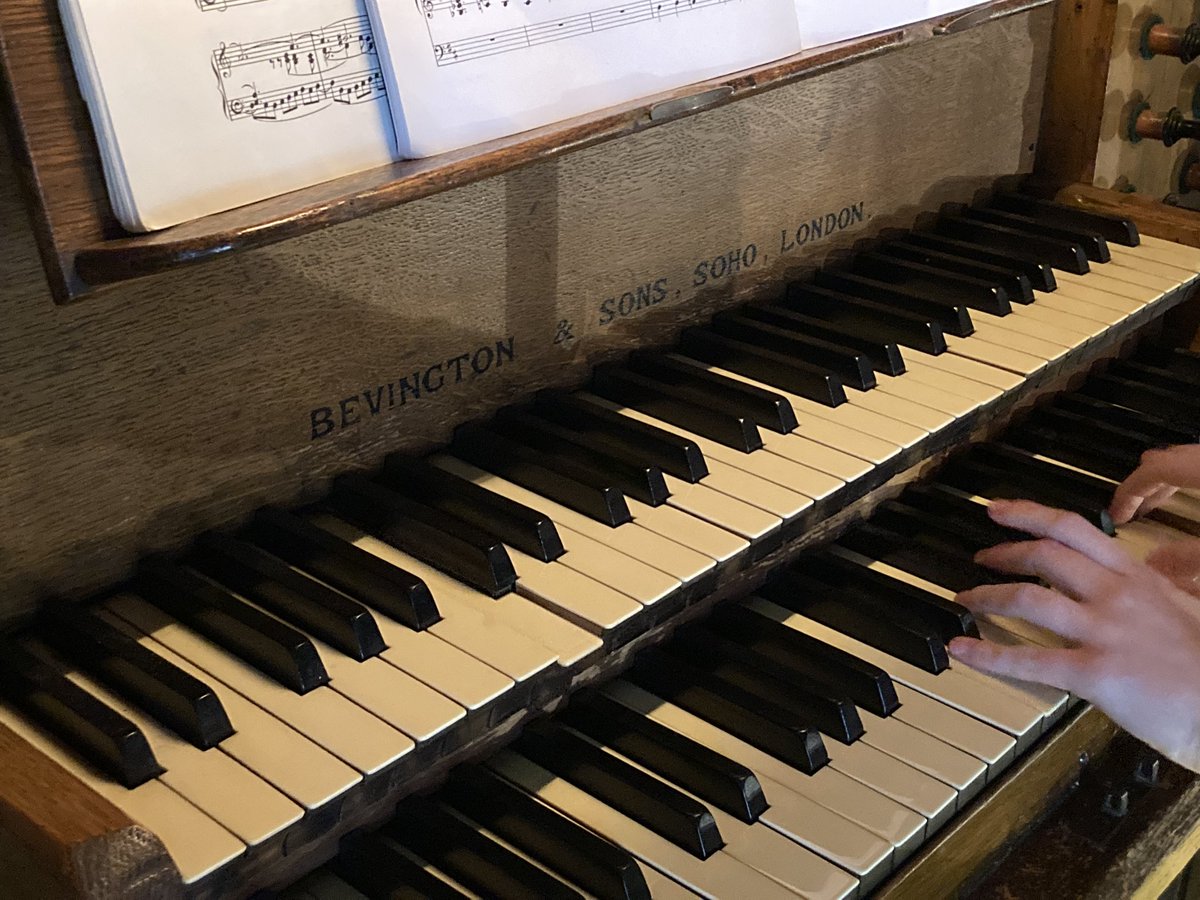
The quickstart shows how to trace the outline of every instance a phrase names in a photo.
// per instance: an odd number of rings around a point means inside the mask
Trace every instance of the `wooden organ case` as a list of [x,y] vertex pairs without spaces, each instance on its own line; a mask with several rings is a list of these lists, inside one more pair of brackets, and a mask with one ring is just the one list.
[[[0,11],[0,51],[8,112],[0,155],[1,284],[0,395],[6,426],[0,434],[0,618],[17,634],[52,596],[83,598],[128,578],[147,554],[176,552],[203,531],[236,529],[266,504],[292,508],[321,499],[340,473],[376,470],[388,453],[425,453],[448,442],[455,429],[548,388],[575,388],[600,364],[674,342],[681,330],[930,219],[947,203],[970,203],[1021,183],[1081,206],[1123,211],[1148,234],[1200,246],[1192,215],[1092,188],[1096,144],[1079,120],[1099,121],[1108,49],[1116,3],[995,0],[962,15],[798,56],[768,67],[467,152],[369,172],[150,236],[124,236],[107,210],[96,154],[51,0],[6,0]],[[721,571],[685,609],[568,667],[520,708],[465,741],[432,742],[219,869],[186,885],[162,841],[107,794],[8,727],[0,726],[0,892],[6,896],[235,897],[283,887],[333,857],[344,834],[383,822],[401,797],[436,786],[457,763],[482,757],[508,743],[528,720],[562,707],[571,693],[627,668],[634,654],[727,598],[744,595],[802,549],[830,540],[884,499],[1151,334],[1187,295],[1183,290],[1143,321],[1121,323],[991,405],[914,447],[770,553]],[[1081,761],[1102,755],[1117,730],[1093,709],[1074,712],[881,886],[882,896],[948,896],[978,882],[1080,780]],[[1146,829],[1129,827],[1095,883],[1117,897],[1131,882],[1156,883],[1168,869],[1147,862],[1147,841],[1176,867],[1196,843],[1191,780],[1170,769]]]

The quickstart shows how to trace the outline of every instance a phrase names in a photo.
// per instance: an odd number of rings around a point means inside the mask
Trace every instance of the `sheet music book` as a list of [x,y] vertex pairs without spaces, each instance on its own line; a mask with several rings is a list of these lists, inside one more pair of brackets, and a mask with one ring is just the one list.
[[377,39],[401,156],[422,157],[465,147],[776,60],[799,51],[800,43],[794,0],[367,0]]
[[362,0],[60,0],[60,8],[78,79],[96,131],[110,196],[118,219],[131,231],[155,230],[391,162],[395,156],[395,144],[375,42]]
[[837,43],[903,27],[917,22],[960,11],[979,5],[982,0],[879,0],[840,0],[836,4],[825,0],[795,0],[802,42],[806,48]]

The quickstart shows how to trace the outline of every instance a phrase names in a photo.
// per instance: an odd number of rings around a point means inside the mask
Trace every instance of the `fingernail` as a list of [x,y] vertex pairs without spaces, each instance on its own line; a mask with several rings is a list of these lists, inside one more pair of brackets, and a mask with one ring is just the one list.
[[963,637],[956,637],[947,644],[947,650],[951,657],[965,660],[970,655],[972,645],[977,642],[972,639]]

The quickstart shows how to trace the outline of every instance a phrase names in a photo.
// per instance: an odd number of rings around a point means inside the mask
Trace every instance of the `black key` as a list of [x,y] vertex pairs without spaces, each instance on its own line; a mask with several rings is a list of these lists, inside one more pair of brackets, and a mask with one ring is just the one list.
[[846,385],[861,390],[868,390],[876,386],[876,379],[869,359],[861,352],[820,339],[807,336],[733,312],[717,314],[710,327],[718,334],[791,357],[831,371]]
[[884,502],[873,512],[870,520],[871,524],[902,534],[912,533],[919,537],[927,536],[940,543],[974,553],[995,543],[981,537],[982,531],[973,530],[954,520],[947,520],[943,515],[906,502],[903,497]]
[[1111,261],[1111,253],[1103,236],[1096,232],[1059,225],[1021,215],[993,209],[969,208],[962,212],[963,216],[976,221],[993,224],[1039,236],[1072,242],[1082,246],[1090,261],[1104,263]]
[[152,557],[140,566],[135,582],[135,588],[138,594],[173,617],[296,693],[302,694],[328,683],[329,677],[315,647],[305,635],[244,602],[224,588],[189,570]]
[[828,406],[835,407],[846,401],[844,386],[834,373],[825,368],[812,365],[782,353],[760,348],[750,343],[720,336],[706,330],[691,328],[685,331],[681,337],[679,352],[700,361],[736,372],[750,378]]
[[469,765],[455,771],[453,776],[438,794],[440,800],[592,896],[605,900],[649,900],[651,895],[640,866],[631,854],[588,830],[484,768]]
[[1200,355],[1184,348],[1172,348],[1155,345],[1147,345],[1138,349],[1133,358],[1139,362],[1170,371],[1179,376],[1190,379],[1195,382],[1200,382]]
[[444,807],[431,800],[410,797],[400,805],[394,818],[380,831],[429,863],[467,889],[481,895],[499,900],[526,900],[531,897],[560,898],[582,898],[581,894],[452,814]]
[[[883,602],[891,604],[899,611],[898,615],[914,619],[935,630],[947,644],[953,637],[964,636],[975,638],[980,636],[977,623],[970,610],[956,602],[853,562],[830,552],[822,552],[804,558],[795,565],[798,569],[832,585],[846,584]],[[993,541],[985,545],[990,546],[1003,541]],[[903,496],[909,498],[910,491]]]
[[1006,452],[995,446],[989,446],[952,462],[937,474],[940,481],[962,492],[992,499],[1029,499],[1051,506],[1075,512],[1110,535],[1115,534],[1115,529],[1106,508],[1111,497],[1111,486],[1099,479],[1072,472],[1050,463],[1033,459],[1010,447]]
[[590,384],[591,391],[613,403],[625,406],[744,453],[762,449],[763,443],[755,423],[743,415],[721,413],[689,399],[686,393],[638,374],[608,366],[601,366],[595,373]]
[[1014,229],[958,217],[944,217],[935,226],[939,233],[955,239],[971,242],[1021,258],[1049,263],[1056,268],[1076,274],[1087,274],[1090,270],[1086,252],[1078,243],[1037,236]]
[[565,552],[555,524],[547,515],[421,460],[392,454],[385,462],[384,470],[376,479],[387,487],[480,528],[492,531],[506,543],[544,562],[554,561]]
[[144,646],[87,609],[52,599],[42,609],[43,624],[38,634],[66,660],[91,673],[194,745],[208,750],[235,733],[219,698],[210,687]]
[[398,494],[359,475],[348,475],[338,479],[326,503],[340,515],[401,550],[494,598],[500,597],[514,590],[516,574],[506,548],[494,535]]
[[847,698],[829,693],[820,686],[804,680],[789,678],[788,673],[734,643],[700,629],[684,629],[662,648],[665,652],[706,673],[717,681],[744,691],[789,712],[798,725],[812,727],[845,744],[849,744],[861,737],[864,731],[859,715],[852,702]]
[[735,642],[771,664],[787,671],[791,676],[846,696],[857,705],[882,717],[892,714],[900,705],[894,686],[887,672],[850,654],[774,621],[770,620],[743,606],[735,605],[720,609],[701,626],[722,639]]
[[1151,365],[1141,361],[1128,360],[1116,363],[1109,371],[1113,375],[1175,392],[1192,401],[1197,382],[1189,375],[1178,374],[1169,369]]
[[855,271],[881,281],[948,302],[960,302],[974,309],[1001,316],[1011,313],[1008,292],[996,282],[962,274],[953,273],[920,263],[899,259],[880,253],[867,253],[855,257],[853,264]]
[[868,300],[806,284],[791,284],[781,304],[802,314],[826,320],[876,340],[889,341],[934,355],[946,352],[947,346],[943,329],[936,319],[911,313]]
[[425,867],[397,847],[375,834],[367,835],[353,835],[343,840],[339,855],[330,865],[336,875],[372,900],[466,900],[466,896],[443,880],[427,871]]
[[936,633],[916,623],[906,624],[892,620],[881,614],[877,606],[864,602],[862,595],[844,596],[836,587],[792,570],[784,570],[760,590],[763,597],[785,608],[819,622],[933,674],[943,672],[949,665],[945,644]]
[[724,413],[747,416],[761,427],[783,434],[790,433],[799,426],[790,401],[782,395],[705,369],[678,358],[650,352],[636,352],[629,360],[628,367],[639,374],[671,386],[687,394],[692,401],[709,404]]
[[746,767],[689,738],[638,713],[607,697],[597,695],[582,703],[574,703],[556,718],[563,723],[644,766],[649,770],[746,823],[755,822],[768,805],[757,777]]
[[0,693],[39,725],[55,733],[84,758],[128,788],[134,788],[163,773],[142,731],[132,722],[69,680],[52,666],[32,654],[24,647],[5,638],[0,638]]
[[578,468],[565,461],[552,463],[541,453],[474,426],[464,426],[457,430],[450,450],[455,455],[485,471],[491,472],[612,527],[624,524],[632,520],[624,494],[615,488],[598,488],[577,478]]
[[1003,287],[1011,303],[1028,304],[1034,302],[1033,284],[1025,273],[941,251],[935,250],[901,240],[881,247],[877,252],[882,255],[896,259],[914,262],[938,271],[967,276]]
[[265,608],[291,624],[304,629],[360,662],[380,654],[386,647],[377,623],[367,608],[251,544],[215,533],[209,533],[200,537],[195,549],[186,559],[187,564],[211,579]]
[[872,339],[836,322],[803,315],[780,305],[761,303],[753,303],[742,308],[742,312],[746,317],[759,320],[801,334],[810,335],[867,354],[873,369],[886,375],[899,376],[907,370],[899,347],[894,341]]
[[[1154,443],[1147,434],[1129,430],[1113,424],[1088,418],[1062,409],[1046,408],[1037,411],[1016,429],[1005,435],[1010,443],[1055,458],[1059,448],[1070,450],[1079,459],[1093,459],[1108,470],[1095,472],[1119,482],[1139,465],[1141,454]],[[1044,438],[1056,452],[1043,451],[1038,448]]]
[[1005,211],[1019,214],[1052,224],[1092,231],[1100,234],[1108,241],[1126,246],[1139,246],[1140,238],[1136,224],[1130,220],[1099,214],[1075,207],[1014,193],[1003,193],[995,196],[989,201],[991,206]]
[[914,291],[893,287],[880,281],[849,273],[830,270],[821,270],[815,275],[817,284],[891,307],[930,318],[938,322],[946,333],[962,337],[970,336],[974,330],[969,311],[965,305],[951,301],[945,301],[933,296],[925,296]]
[[691,483],[697,483],[708,474],[707,464],[700,449],[694,440],[630,418],[614,411],[597,406],[580,398],[558,392],[545,391],[538,395],[533,410],[534,414],[572,429],[597,449],[630,462],[659,467],[662,471]]
[[712,690],[705,675],[656,649],[652,648],[639,654],[638,663],[624,676],[643,689],[682,708],[805,773],[812,774],[828,763],[828,756],[819,732],[814,729],[795,726],[784,713],[744,692],[734,689]]
[[1018,579],[1010,575],[1000,575],[973,562],[973,553],[943,533],[916,532],[912,533],[898,531],[894,528],[872,522],[855,528],[840,538],[841,546],[880,562],[888,564],[956,592],[970,589],[980,585],[1010,582]]
[[267,508],[258,512],[246,534],[247,538],[292,565],[311,574],[349,596],[415,630],[424,630],[442,619],[432,595],[421,579],[313,524],[280,509]]
[[632,464],[593,449],[568,429],[527,413],[516,410],[503,410],[486,430],[542,452],[550,461],[566,460],[576,467],[573,471],[577,477],[584,478],[596,488],[612,487],[635,499],[652,506],[661,506],[670,495],[662,470],[653,466]]
[[1002,268],[1010,272],[1026,275],[1034,289],[1049,292],[1057,291],[1057,281],[1051,263],[1035,254],[1023,253],[1019,254],[982,245],[978,243],[926,232],[912,232],[903,239],[905,243],[973,260]]
[[1177,427],[1189,429],[1200,428],[1200,403],[1171,389],[1109,374],[1102,374],[1090,377],[1079,389],[1079,393],[1120,405],[1161,418]]
[[1068,394],[1056,398],[1054,402],[1055,407],[1090,420],[1101,421],[1134,432],[1146,435],[1151,443],[1145,448],[1200,442],[1200,429],[1186,429],[1173,424],[1157,416],[1113,404],[1080,394]]
[[538,765],[564,779],[700,859],[706,859],[722,847],[724,843],[712,814],[706,807],[669,785],[606,752],[584,738],[554,722],[539,722],[529,727],[514,745],[514,749]]

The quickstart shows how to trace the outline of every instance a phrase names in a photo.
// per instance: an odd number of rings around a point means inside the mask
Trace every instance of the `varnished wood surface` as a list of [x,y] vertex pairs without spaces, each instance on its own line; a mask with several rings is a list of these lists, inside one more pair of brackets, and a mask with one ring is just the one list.
[[166,897],[179,893],[173,866],[159,840],[8,728],[0,724],[0,894],[8,900],[49,900],[54,897],[82,896],[102,900],[149,897]]
[[53,294],[61,303],[85,295],[90,287],[159,272],[291,238],[611,140],[636,134],[691,112],[659,117],[663,101],[722,88],[718,105],[743,100],[847,64],[931,40],[950,53],[952,43],[942,35],[1049,4],[1052,0],[989,0],[981,13],[924,23],[899,31],[801,54],[776,63],[453,154],[404,163],[344,178],[148,236],[122,236],[109,208],[101,181],[96,147],[74,79],[53,0],[7,0],[0,9],[0,59],[11,117],[10,131],[18,140],[24,178],[31,191],[40,244]]
[[[174,549],[205,528],[231,525],[264,503],[292,504],[321,493],[332,475],[375,467],[390,450],[421,451],[447,439],[456,424],[481,417],[544,386],[578,383],[595,364],[635,348],[665,344],[683,327],[750,295],[759,295],[888,228],[903,228],[946,201],[969,201],[1001,176],[1030,170],[1040,115],[1050,9],[1041,8],[815,76],[707,113],[279,244],[115,288],[104,302],[54,307],[14,181],[12,160],[0,155],[0,295],[3,305],[0,356],[0,624],[22,617],[50,591],[77,594],[118,581],[147,551]],[[310,412],[512,337],[516,360],[464,380],[373,417],[360,399],[361,423],[313,441]],[[664,279],[663,302],[603,325],[602,305]],[[697,286],[697,264],[742,251],[756,244],[756,265]],[[863,214],[844,229],[794,248],[797,231],[858,205]],[[989,122],[981,128],[978,98],[986,96]],[[554,342],[567,322],[572,340]]]

